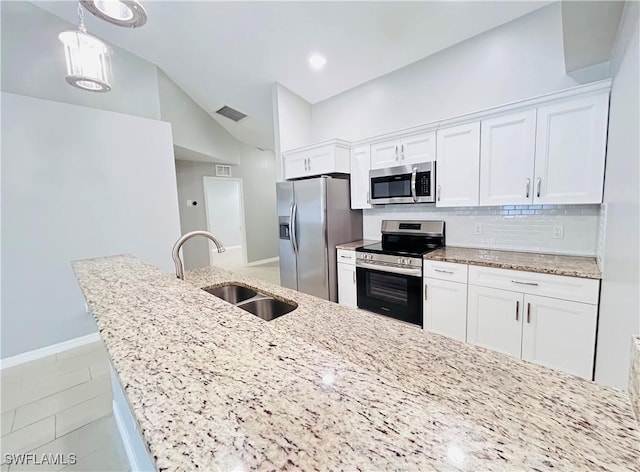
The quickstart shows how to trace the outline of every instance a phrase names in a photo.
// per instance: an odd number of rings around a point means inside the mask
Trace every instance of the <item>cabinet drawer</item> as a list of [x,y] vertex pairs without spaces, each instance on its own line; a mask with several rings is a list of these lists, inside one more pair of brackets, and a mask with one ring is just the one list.
[[436,261],[427,260],[425,262],[424,277],[426,277],[463,283],[467,283],[468,266],[465,264]]
[[355,251],[353,250],[348,250],[338,249],[337,252],[337,262],[340,263],[355,265],[356,255]]
[[542,296],[597,305],[599,294],[599,280],[520,271],[507,269],[492,268],[470,265],[469,270],[469,284]]

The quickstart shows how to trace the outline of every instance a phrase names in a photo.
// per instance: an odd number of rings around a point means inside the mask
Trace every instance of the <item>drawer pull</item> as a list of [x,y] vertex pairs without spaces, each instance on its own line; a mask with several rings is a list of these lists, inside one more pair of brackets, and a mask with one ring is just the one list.
[[519,319],[519,301],[516,301],[516,316],[515,318],[517,322]]
[[527,306],[527,323],[530,323],[531,307],[531,303],[528,303]]
[[511,280],[512,283],[523,285],[532,286],[538,286],[539,284],[535,282],[526,282],[515,280]]
[[452,271],[441,269],[435,268],[434,271],[437,272],[449,274],[454,274],[454,272]]
[[348,259],[353,259],[353,257],[351,256],[340,255],[341,258]]

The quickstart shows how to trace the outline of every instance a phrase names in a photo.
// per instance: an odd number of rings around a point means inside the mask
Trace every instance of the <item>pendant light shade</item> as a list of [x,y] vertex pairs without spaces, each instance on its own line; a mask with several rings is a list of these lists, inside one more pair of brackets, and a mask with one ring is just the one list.
[[110,92],[111,70],[110,50],[104,43],[97,38],[87,33],[83,20],[82,10],[79,6],[80,27],[75,31],[67,31],[60,33],[58,37],[64,46],[66,62],[66,81],[70,84],[81,89],[96,92]]
[[142,26],[147,22],[147,14],[143,6],[136,0],[80,0],[81,4],[92,14],[106,21],[119,26],[135,28]]

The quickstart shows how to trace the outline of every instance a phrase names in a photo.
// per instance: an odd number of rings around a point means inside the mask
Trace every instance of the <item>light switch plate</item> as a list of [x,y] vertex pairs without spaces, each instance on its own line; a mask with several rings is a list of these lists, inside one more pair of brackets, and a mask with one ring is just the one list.
[[563,225],[555,225],[553,226],[552,235],[553,239],[563,239],[564,237],[564,229]]
[[483,228],[482,223],[475,223],[474,226],[474,235],[481,235],[483,232]]

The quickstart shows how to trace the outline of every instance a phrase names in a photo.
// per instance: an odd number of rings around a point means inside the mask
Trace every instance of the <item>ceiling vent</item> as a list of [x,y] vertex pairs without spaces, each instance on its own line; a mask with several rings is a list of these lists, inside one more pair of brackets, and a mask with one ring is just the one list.
[[239,122],[248,117],[247,115],[236,110],[230,107],[225,105],[216,111],[216,113],[221,115],[236,122]]
[[231,177],[231,167],[226,165],[216,165],[215,168],[216,176],[221,177]]

